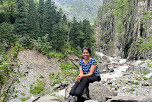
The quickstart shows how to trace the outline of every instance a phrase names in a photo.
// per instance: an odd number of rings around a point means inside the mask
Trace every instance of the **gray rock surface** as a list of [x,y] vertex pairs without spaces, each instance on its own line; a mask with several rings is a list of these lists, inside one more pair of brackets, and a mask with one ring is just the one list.
[[[93,82],[95,83],[90,83],[89,86],[89,93],[91,100],[87,100],[86,102],[92,102],[96,101],[94,102],[99,102],[97,101],[101,102],[105,102],[106,101],[106,97],[114,96],[114,92],[109,90],[109,88],[104,86],[102,83],[98,82]],[[67,98],[69,94],[69,90],[70,91],[72,86],[74,85],[72,84],[68,86],[66,90],[66,93],[65,98]],[[85,94],[84,92],[82,96]],[[94,100],[94,101],[90,101],[93,100]]]

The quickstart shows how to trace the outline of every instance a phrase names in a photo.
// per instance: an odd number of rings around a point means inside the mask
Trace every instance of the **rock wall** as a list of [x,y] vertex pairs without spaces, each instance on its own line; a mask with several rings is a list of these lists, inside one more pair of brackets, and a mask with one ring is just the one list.
[[96,44],[99,51],[111,56],[119,56],[123,58],[127,58],[128,60],[139,59],[152,59],[152,44],[151,46],[152,40],[152,24],[151,26],[152,20],[152,11],[151,13],[152,7],[152,1],[150,0],[104,0],[103,2],[103,6],[99,9],[98,14],[98,16],[95,23],[95,32],[97,40]]

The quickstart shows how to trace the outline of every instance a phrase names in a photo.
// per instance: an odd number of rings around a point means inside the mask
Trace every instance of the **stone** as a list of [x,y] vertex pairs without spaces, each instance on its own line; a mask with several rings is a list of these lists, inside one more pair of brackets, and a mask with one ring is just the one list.
[[152,72],[146,75],[144,76],[147,78],[148,78],[152,77]]
[[48,95],[41,97],[35,97],[37,98],[33,97],[31,98],[27,101],[25,102],[63,102],[61,100],[56,97]]
[[98,100],[100,102],[105,102],[106,101],[106,97],[114,96],[114,92],[109,90],[110,89],[104,86],[104,85],[99,82],[93,82],[95,83],[91,83],[89,86],[89,93],[90,91],[89,95],[90,93],[90,98],[94,100]]
[[151,85],[147,82],[145,82],[140,85],[144,86],[149,86]]
[[120,59],[119,62],[119,64],[123,64],[127,62],[127,60],[125,59]]
[[86,102],[100,102],[97,100],[85,100],[87,101],[83,101]]
[[102,61],[105,62],[110,63],[111,62],[109,58],[110,57],[108,57],[104,55],[105,56],[101,57]]
[[[95,83],[90,83],[89,86],[89,95],[91,99],[92,100],[99,100],[96,102],[100,101],[98,102],[105,102],[106,101],[106,97],[114,96],[114,92],[112,91],[110,91],[110,89],[102,84],[103,83],[97,82],[93,82]],[[70,93],[71,87],[74,85],[73,84],[69,85],[66,89],[65,93],[65,97],[66,99],[69,95],[69,91]],[[82,96],[85,94],[84,92]],[[94,101],[90,101],[92,102]]]
[[118,96],[110,97],[112,98],[106,101],[107,102],[152,102],[152,98],[151,97],[141,96],[130,95],[126,95],[124,96]]

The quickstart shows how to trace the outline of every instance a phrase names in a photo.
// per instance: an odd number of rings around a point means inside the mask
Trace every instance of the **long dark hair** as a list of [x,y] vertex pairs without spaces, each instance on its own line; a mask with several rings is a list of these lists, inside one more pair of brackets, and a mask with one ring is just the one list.
[[82,50],[82,54],[84,50],[87,50],[91,56],[91,52],[90,48],[86,47],[85,46]]

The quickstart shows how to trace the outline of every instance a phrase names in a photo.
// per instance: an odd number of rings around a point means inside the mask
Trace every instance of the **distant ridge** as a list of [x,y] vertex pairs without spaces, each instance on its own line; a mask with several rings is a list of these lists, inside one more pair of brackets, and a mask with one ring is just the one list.
[[57,6],[57,7],[62,8],[63,12],[66,14],[69,19],[73,19],[71,18],[75,17],[78,19],[76,20],[81,20],[86,19],[90,21],[90,22],[94,22],[94,18],[95,19],[97,14],[98,8],[99,7],[102,5],[103,0],[51,0],[54,1]]

